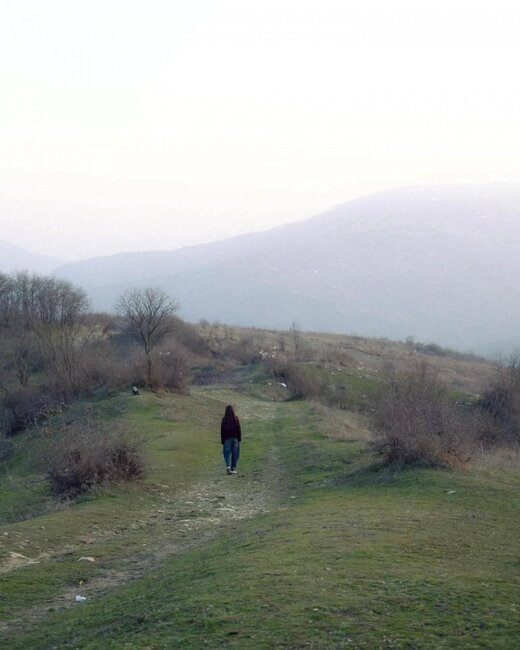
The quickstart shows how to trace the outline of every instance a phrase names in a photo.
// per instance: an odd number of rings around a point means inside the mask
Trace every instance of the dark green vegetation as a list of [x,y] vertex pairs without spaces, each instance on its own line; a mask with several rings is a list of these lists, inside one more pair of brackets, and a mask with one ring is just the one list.
[[[459,472],[419,468],[402,470],[374,465],[365,448],[366,433],[356,415],[312,407],[303,401],[273,401],[275,387],[254,373],[236,389],[207,385],[182,396],[144,393],[137,397],[119,395],[92,405],[107,423],[129,422],[148,439],[148,476],[142,481],[95,492],[69,505],[51,507],[42,477],[35,475],[25,453],[30,441],[27,433],[15,439],[16,453],[3,465],[0,507],[7,514],[0,530],[1,581],[0,586],[0,647],[10,648],[252,648],[513,648],[519,636],[519,464],[514,455],[469,465]],[[226,403],[234,403],[243,422],[244,441],[238,476],[224,476],[217,426]],[[74,604],[76,593],[88,597],[87,603]],[[29,518],[31,503],[37,516]],[[340,372],[354,378],[354,370]],[[28,518],[16,522],[18,512]]]

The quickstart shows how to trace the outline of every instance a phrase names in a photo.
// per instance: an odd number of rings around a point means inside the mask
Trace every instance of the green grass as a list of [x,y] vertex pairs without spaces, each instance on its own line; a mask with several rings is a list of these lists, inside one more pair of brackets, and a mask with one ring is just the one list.
[[[519,635],[519,524],[518,473],[470,469],[459,473],[427,469],[384,469],[372,466],[359,442],[322,437],[319,420],[303,402],[271,403],[241,393],[207,389],[182,397],[144,395],[126,400],[124,409],[117,409],[105,417],[128,418],[138,430],[149,435],[150,475],[142,484],[102,492],[60,511],[2,527],[12,541],[30,538],[32,547],[51,553],[48,560],[0,576],[0,602],[6,619],[26,616],[26,623],[5,630],[5,648],[252,648],[513,648]],[[264,513],[228,520],[206,539],[200,530],[181,532],[183,518],[200,516],[184,495],[205,483],[208,497],[226,493],[226,505],[245,504],[249,497],[266,500]],[[99,581],[105,574],[144,562],[149,549],[166,544],[170,538],[189,540],[201,534],[201,539],[164,555],[145,576],[114,587],[90,591],[88,603],[61,610],[54,604],[60,593]],[[244,441],[238,477],[223,477],[217,424],[226,403],[235,403],[243,421]],[[78,563],[79,555],[95,555],[96,564]],[[145,519],[162,510],[156,519]]]
[[87,403],[80,403],[71,408],[62,415],[54,417],[51,421],[44,422],[40,428],[13,437],[11,441],[14,447],[14,453],[4,462],[0,464],[0,524],[13,522],[45,514],[56,509],[56,505],[50,497],[44,474],[45,468],[39,457],[40,442],[48,437],[50,428],[88,417],[109,421],[114,421],[123,418],[128,409],[128,399],[120,396],[109,399],[102,399]]
[[307,367],[317,375],[323,385],[330,385],[342,387],[345,391],[345,400],[349,409],[356,411],[363,411],[368,409],[372,406],[374,398],[380,387],[380,378],[379,374],[369,370],[364,370],[349,368],[340,368],[334,369],[308,365]]

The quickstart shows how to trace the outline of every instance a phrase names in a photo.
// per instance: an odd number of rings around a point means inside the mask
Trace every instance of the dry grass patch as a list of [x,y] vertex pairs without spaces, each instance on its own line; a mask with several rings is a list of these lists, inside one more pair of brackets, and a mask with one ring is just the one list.
[[366,419],[362,414],[331,408],[315,401],[311,403],[312,412],[319,417],[320,423],[320,429],[329,439],[355,442],[368,442],[371,434],[367,427]]
[[520,473],[520,445],[509,447],[503,447],[483,449],[476,453],[474,456],[472,464],[479,468],[494,471],[509,472]]

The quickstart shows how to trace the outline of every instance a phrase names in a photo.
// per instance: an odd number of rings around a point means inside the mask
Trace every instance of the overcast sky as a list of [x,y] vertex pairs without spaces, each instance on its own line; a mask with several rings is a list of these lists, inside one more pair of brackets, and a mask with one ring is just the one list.
[[311,216],[349,198],[388,187],[425,182],[479,182],[520,179],[520,85],[517,80],[520,57],[520,8],[517,2],[469,0],[381,0],[249,0],[120,0],[0,0],[0,237],[39,252],[74,258],[131,250],[170,249]]

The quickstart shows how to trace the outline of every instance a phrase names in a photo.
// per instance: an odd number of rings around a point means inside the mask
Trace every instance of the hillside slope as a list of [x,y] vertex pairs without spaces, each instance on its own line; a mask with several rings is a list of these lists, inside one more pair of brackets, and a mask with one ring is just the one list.
[[520,318],[520,288],[516,282],[520,269],[520,185],[493,185],[485,186],[449,186],[408,188],[381,193],[342,204],[319,216],[264,232],[171,252],[127,254],[89,260],[60,267],[58,274],[85,287],[98,307],[110,310],[119,292],[130,286],[160,285],[181,301],[183,316],[189,320],[204,318],[246,325],[283,328],[295,320],[303,329],[342,332],[401,339],[409,335],[464,349],[489,350],[496,341],[520,342],[516,324]]
[[[187,396],[142,395],[138,398],[120,396],[98,406],[100,416],[122,418],[150,435],[150,476],[142,484],[103,491],[77,503],[1,527],[0,648],[164,649],[171,648],[311,649],[350,648],[510,648],[519,631],[514,602],[518,589],[518,465],[505,471],[473,467],[460,473],[422,469],[397,472],[372,468],[363,450],[364,431],[352,429],[346,437],[331,436],[325,421],[300,402],[275,403],[248,396],[246,383],[241,392],[210,385]],[[243,420],[244,440],[238,476],[228,477],[223,471],[218,434],[218,418],[229,401],[235,403]],[[7,498],[6,487],[20,478],[20,459],[13,461],[4,476],[2,498]],[[75,594],[87,596],[86,603],[75,605]]]

